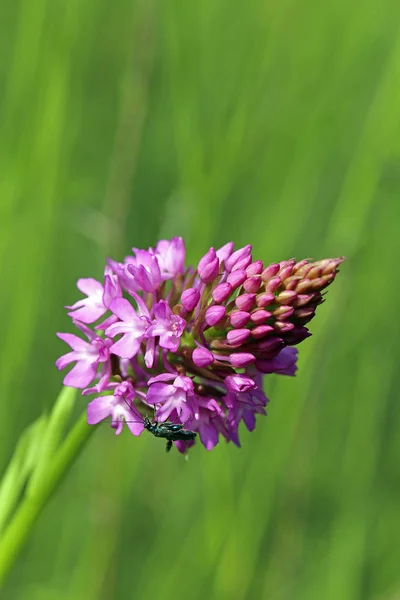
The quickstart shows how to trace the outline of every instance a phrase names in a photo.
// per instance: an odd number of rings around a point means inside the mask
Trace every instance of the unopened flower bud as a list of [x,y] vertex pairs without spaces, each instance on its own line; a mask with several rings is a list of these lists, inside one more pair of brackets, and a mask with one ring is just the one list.
[[280,269],[285,268],[288,266],[289,266],[293,267],[296,263],[296,259],[292,258],[290,259],[284,260],[279,262]]
[[221,262],[226,261],[226,260],[231,254],[233,250],[234,246],[233,242],[229,242],[223,246],[216,251],[216,254],[220,261]]
[[281,305],[276,309],[272,312],[273,316],[279,319],[280,320],[284,320],[292,316],[295,310],[294,307],[292,307],[288,305]]
[[181,300],[182,305],[186,311],[191,312],[197,305],[200,299],[200,293],[198,289],[193,288],[189,288],[182,293]]
[[272,313],[268,311],[262,310],[256,310],[250,315],[250,319],[255,325],[259,325],[264,323],[271,317]]
[[293,301],[293,306],[297,307],[301,307],[307,304],[312,300],[314,300],[314,296],[316,296],[316,294],[297,294],[297,296],[294,302]]
[[292,261],[288,261],[288,264],[283,265],[279,271],[278,276],[283,280],[287,278],[292,274],[293,268],[294,265],[290,262]]
[[273,326],[273,327],[276,332],[276,333],[281,334],[287,333],[295,329],[295,325],[293,323],[286,321],[276,321]]
[[304,278],[306,279],[301,280],[299,284],[296,287],[296,291],[299,295],[300,294],[307,292],[311,289],[311,282],[308,278]]
[[212,327],[218,324],[222,320],[225,315],[226,310],[224,306],[219,305],[215,305],[208,308],[205,314],[205,320],[208,325]]
[[297,276],[290,276],[283,281],[283,285],[286,290],[294,290],[298,284],[301,281],[301,277]]
[[313,266],[308,273],[307,276],[310,279],[315,279],[321,276],[322,274],[322,269],[318,266]]
[[296,292],[288,290],[284,290],[277,296],[276,297],[276,301],[281,304],[290,304],[295,300],[297,296]]
[[277,337],[270,337],[272,338],[265,339],[261,341],[257,344],[257,347],[260,351],[265,352],[269,352],[274,351],[279,348],[283,346],[283,342],[281,338]]
[[240,261],[244,258],[248,257],[251,254],[252,246],[248,245],[239,249],[232,254],[226,259],[225,264],[225,268],[228,272],[232,271],[232,268]]
[[249,277],[243,284],[243,288],[244,288],[246,292],[253,293],[257,292],[261,284],[261,279],[256,276],[252,276],[254,277]]
[[230,330],[227,334],[227,339],[230,345],[233,346],[239,346],[241,345],[250,337],[251,333],[249,329],[232,329],[234,330]]
[[269,280],[271,278],[276,276],[280,269],[280,268],[279,264],[272,264],[267,267],[264,270],[261,275],[262,279],[265,281]]
[[242,310],[247,311],[253,308],[255,301],[256,296],[253,292],[253,294],[250,293],[246,293],[239,296],[235,299],[235,303],[238,309]]
[[328,275],[316,278],[317,279],[308,280],[310,281],[309,285],[309,289],[310,291],[314,291],[316,292],[322,290],[330,284],[333,280],[335,276],[333,273]]
[[268,306],[274,302],[275,300],[275,296],[273,293],[269,292],[268,293],[264,293],[257,296],[256,301],[258,307],[262,308]]
[[272,277],[267,283],[266,281],[265,287],[267,292],[275,292],[280,286],[282,282],[280,278],[281,277]]
[[[299,343],[303,341],[312,335],[306,327],[296,327],[289,333],[285,337],[285,342],[288,344],[294,345]],[[289,325],[289,323],[279,323],[279,325]],[[278,323],[274,324],[278,326]]]
[[212,353],[205,348],[195,348],[192,354],[192,359],[196,366],[201,368],[205,368],[211,365],[214,361],[214,357]]
[[248,256],[243,258],[235,264],[232,268],[232,272],[236,271],[237,270],[242,270],[247,268],[250,264],[252,260],[252,259],[251,255]]
[[201,259],[198,264],[198,273],[201,279],[204,283],[208,283],[214,280],[217,276],[219,272],[219,260],[214,249],[215,248],[210,248],[208,252]]
[[246,271],[244,270],[236,270],[229,274],[227,278],[227,282],[231,284],[232,288],[235,289],[242,285],[243,283],[247,278]]
[[309,264],[309,259],[303,259],[295,264],[293,268],[293,272],[296,272],[296,274],[298,274],[297,272],[306,265]]
[[313,265],[313,263],[309,263],[307,260],[307,262],[303,264],[300,268],[297,269],[295,273],[297,276],[301,276],[303,278],[307,277],[308,272],[310,271]]
[[237,328],[241,328],[245,326],[248,322],[250,318],[250,313],[246,311],[242,311],[238,310],[239,311],[234,311],[229,314],[229,320],[232,327]]
[[304,308],[299,308],[294,311],[294,315],[293,315],[296,319],[300,319],[305,322],[307,322],[312,319],[315,314],[315,308],[311,307],[302,307]]
[[252,337],[255,339],[260,339],[267,336],[269,334],[274,331],[274,327],[267,325],[259,325],[251,330]]
[[233,367],[237,368],[241,368],[247,366],[255,361],[255,356],[253,355],[254,354],[242,352],[244,353],[236,352],[238,353],[234,353],[230,354],[229,359]]
[[334,273],[336,274],[336,270],[338,266],[342,263],[345,258],[346,257],[339,257],[341,258],[331,259],[324,259],[316,263],[322,270],[323,275]]
[[262,260],[258,260],[253,262],[247,267],[246,272],[247,276],[250,277],[255,275],[259,275],[263,272],[263,268],[264,268]]
[[221,303],[225,301],[231,294],[233,290],[233,289],[230,283],[226,282],[217,285],[212,292],[212,296],[215,302],[217,303]]

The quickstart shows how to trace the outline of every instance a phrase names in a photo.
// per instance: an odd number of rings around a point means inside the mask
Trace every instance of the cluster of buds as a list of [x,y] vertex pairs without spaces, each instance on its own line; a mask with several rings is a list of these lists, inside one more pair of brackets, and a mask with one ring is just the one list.
[[[335,278],[341,258],[316,261],[292,259],[264,267],[262,260],[253,261],[250,244],[235,251],[232,241],[218,250],[211,247],[195,268],[185,268],[185,248],[182,238],[160,241],[154,249],[144,250],[133,249],[133,255],[126,257],[122,264],[108,259],[102,283],[92,278],[78,280],[77,287],[86,297],[68,308],[74,325],[86,336],[88,342],[73,334],[58,333],[73,350],[57,360],[59,370],[75,361],[74,366],[64,379],[64,384],[83,389],[83,395],[96,394],[87,407],[88,424],[95,424],[109,418],[118,435],[125,424],[134,435],[141,435],[150,414],[159,423],[172,422],[199,434],[202,443],[208,451],[217,444],[220,435],[240,446],[238,428],[242,419],[249,430],[254,430],[256,414],[264,414],[268,400],[263,391],[262,381],[265,374],[295,375],[297,352],[296,345],[311,335],[305,325],[313,318],[318,305],[324,301],[322,292]],[[173,442],[182,453],[195,441],[178,439]]]

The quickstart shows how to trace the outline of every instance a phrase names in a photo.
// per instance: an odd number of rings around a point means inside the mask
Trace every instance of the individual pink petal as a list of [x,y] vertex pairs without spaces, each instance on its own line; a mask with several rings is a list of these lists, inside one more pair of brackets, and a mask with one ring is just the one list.
[[65,333],[57,333],[57,337],[58,337],[69,345],[72,349],[76,351],[81,352],[81,351],[86,352],[90,351],[90,344],[84,340],[73,334]]
[[119,334],[123,334],[127,332],[127,323],[124,321],[119,321],[115,323],[114,323],[108,327],[106,331],[106,335],[110,337],[114,337]]
[[232,242],[228,242],[223,246],[216,251],[216,254],[220,262],[227,260],[227,259],[232,253],[234,247],[234,243]]
[[163,373],[149,379],[148,381],[148,385],[150,385],[157,382],[163,382],[175,380],[176,376],[175,374],[167,373]]
[[103,321],[94,327],[95,331],[99,330],[104,331],[119,320],[117,316],[112,314]]
[[219,440],[218,431],[210,424],[202,423],[199,427],[199,431],[200,439],[204,447],[209,451],[213,449],[215,445],[217,445]]
[[146,367],[149,369],[153,368],[155,353],[155,339],[156,338],[152,337],[147,340],[146,345],[145,357],[144,358]]
[[133,321],[139,318],[130,302],[124,298],[116,298],[111,302],[110,306],[110,310],[115,314],[123,321]]
[[83,361],[79,361],[73,368],[65,377],[63,381],[64,385],[77,388],[84,388],[88,386],[93,380],[96,374],[97,364],[95,363]]
[[141,421],[136,421],[128,420],[127,419],[126,424],[129,429],[134,436],[138,436],[143,432],[144,428],[143,420]]
[[168,398],[176,393],[176,390],[173,385],[169,385],[161,382],[151,384],[147,393],[146,400],[147,404],[156,404],[165,402]]
[[95,279],[91,278],[80,278],[77,282],[77,286],[80,291],[88,296],[93,295],[97,293],[103,294],[103,285]]
[[69,317],[70,316],[85,323],[92,323],[99,319],[105,312],[106,308],[102,304],[97,306],[93,304],[87,304],[87,305],[77,309],[78,310],[71,311],[67,313]]
[[57,359],[57,360],[55,364],[58,369],[61,370],[66,366],[72,362],[76,361],[79,359],[79,355],[77,352],[73,351],[66,354]]
[[110,416],[111,416],[113,409],[114,396],[109,395],[107,396],[100,396],[96,398],[89,403],[87,407],[87,422],[90,426],[98,423]]
[[133,335],[129,334],[125,334],[124,336],[110,347],[110,352],[122,358],[131,358],[136,355],[140,347],[141,340]]

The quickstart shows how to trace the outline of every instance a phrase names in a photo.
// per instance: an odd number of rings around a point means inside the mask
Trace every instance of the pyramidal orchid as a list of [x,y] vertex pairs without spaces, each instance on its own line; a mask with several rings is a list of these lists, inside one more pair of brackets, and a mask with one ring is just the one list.
[[[83,396],[94,395],[87,408],[87,422],[92,425],[108,419],[118,435],[125,424],[134,436],[142,434],[145,416],[162,423],[167,420],[195,432],[206,449],[211,450],[222,437],[239,446],[239,427],[242,420],[249,431],[254,429],[257,415],[265,415],[268,399],[263,392],[263,378],[269,374],[295,376],[298,345],[311,335],[307,326],[324,300],[324,291],[334,280],[343,257],[316,261],[291,259],[268,265],[253,259],[251,245],[235,250],[232,241],[217,250],[210,248],[198,262],[197,268],[185,267],[185,247],[182,238],[176,237],[171,240],[161,240],[155,247],[147,250],[133,249],[133,254],[120,262],[109,259],[105,268],[103,281],[87,278],[78,280],[77,287],[86,297],[67,307],[73,324],[86,339],[71,333],[58,333],[59,337],[71,347],[71,351],[59,358],[56,364],[60,370],[73,363],[73,367],[63,380],[66,385],[82,389]],[[195,442],[178,440],[174,444],[183,453]]]

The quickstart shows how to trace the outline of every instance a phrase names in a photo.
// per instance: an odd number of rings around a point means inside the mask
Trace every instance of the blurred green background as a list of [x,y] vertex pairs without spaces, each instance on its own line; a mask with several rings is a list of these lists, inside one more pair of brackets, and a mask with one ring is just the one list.
[[[149,247],[161,237],[185,236],[189,262],[194,262],[212,245],[254,243],[254,256],[269,262],[281,259],[346,255],[348,259],[311,327],[314,336],[302,344],[297,378],[268,377],[269,414],[251,435],[242,428],[242,449],[221,443],[211,454],[198,445],[187,462],[176,452],[166,455],[163,444],[149,435],[115,437],[107,425],[100,427],[42,514],[9,577],[1,597],[13,600],[197,599],[340,600],[394,600],[400,598],[399,431],[398,375],[399,331],[397,317],[400,201],[400,10],[397,0],[262,1],[113,0],[17,0],[0,5],[0,232],[2,347],[0,366],[0,469],[4,468],[23,429],[53,403],[63,380],[53,363],[66,349],[54,332],[72,330],[63,306],[77,300],[76,278],[84,276],[100,277],[107,254],[121,260],[131,247]],[[86,406],[80,397],[77,415]]]

